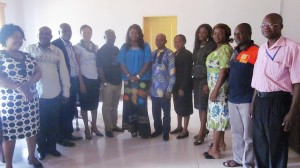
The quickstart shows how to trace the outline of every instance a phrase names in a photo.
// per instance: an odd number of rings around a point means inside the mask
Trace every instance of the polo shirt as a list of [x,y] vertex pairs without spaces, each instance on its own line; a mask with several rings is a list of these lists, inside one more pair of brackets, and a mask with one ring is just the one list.
[[241,103],[251,103],[254,91],[254,90],[251,86],[251,82],[252,78],[254,65],[257,58],[258,48],[256,45],[255,46],[252,40],[249,45],[249,47],[244,50],[239,50],[238,46],[234,49],[234,53],[232,58],[230,62],[230,66],[229,87],[229,101],[232,103],[240,104]]

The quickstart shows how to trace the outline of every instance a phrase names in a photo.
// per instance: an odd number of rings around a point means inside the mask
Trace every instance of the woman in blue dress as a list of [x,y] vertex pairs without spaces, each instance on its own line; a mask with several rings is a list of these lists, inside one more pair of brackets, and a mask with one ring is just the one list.
[[149,138],[150,134],[151,134],[150,125],[147,107],[147,94],[151,77],[150,71],[151,67],[151,50],[148,44],[144,42],[143,35],[142,31],[139,25],[134,24],[129,27],[127,32],[126,39],[126,43],[122,46],[118,56],[118,60],[120,64],[122,72],[122,79],[124,82],[123,110],[123,123],[122,125],[123,129],[127,130],[132,133],[132,137],[136,137],[139,135],[143,138]]

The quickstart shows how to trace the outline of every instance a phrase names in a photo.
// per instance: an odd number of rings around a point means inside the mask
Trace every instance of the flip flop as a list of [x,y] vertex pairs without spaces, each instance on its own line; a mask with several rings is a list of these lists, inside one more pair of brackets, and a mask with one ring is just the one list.
[[240,164],[233,160],[228,160],[225,162],[223,162],[223,165],[226,167],[242,167],[242,164]]

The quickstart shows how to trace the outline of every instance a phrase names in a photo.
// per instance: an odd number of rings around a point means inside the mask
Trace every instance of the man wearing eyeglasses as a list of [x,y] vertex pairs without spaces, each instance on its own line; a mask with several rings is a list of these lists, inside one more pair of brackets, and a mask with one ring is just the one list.
[[253,141],[254,151],[257,161],[257,166],[263,168],[283,168],[287,167],[288,153],[288,137],[294,115],[300,110],[300,97],[300,48],[300,44],[292,41],[281,35],[281,31],[283,27],[283,18],[278,14],[272,13],[267,15],[266,15],[262,22],[261,29],[263,36],[267,38],[267,42],[260,46],[257,60],[254,67],[252,82],[252,86],[255,90],[251,107],[251,113],[253,120]]

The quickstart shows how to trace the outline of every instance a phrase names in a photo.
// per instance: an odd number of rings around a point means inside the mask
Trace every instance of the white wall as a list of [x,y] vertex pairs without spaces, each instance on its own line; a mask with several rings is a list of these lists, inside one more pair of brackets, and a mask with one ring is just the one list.
[[178,32],[187,36],[187,48],[192,50],[195,30],[201,23],[208,23],[213,26],[217,23],[226,23],[231,27],[233,32],[235,26],[243,21],[251,24],[253,29],[253,38],[257,44],[262,44],[265,40],[261,34],[259,26],[264,16],[269,13],[273,12],[282,13],[284,20],[284,33],[291,37],[298,42],[300,41],[300,23],[296,19],[298,15],[300,7],[300,0],[254,0],[250,1],[246,0],[187,0],[185,1],[179,0],[107,0],[11,0],[0,0],[7,4],[6,11],[6,23],[12,22],[20,25],[24,28],[28,44],[38,41],[36,36],[38,28],[45,25],[50,27],[53,31],[54,39],[58,37],[58,27],[60,23],[65,22],[69,23],[73,30],[73,36],[71,41],[76,44],[80,39],[79,29],[82,24],[89,24],[93,29],[93,41],[100,46],[104,43],[103,37],[103,33],[106,29],[111,28],[115,30],[117,36],[116,45],[119,46],[124,42],[127,29],[131,24],[136,23],[142,26],[144,16],[178,16]]

